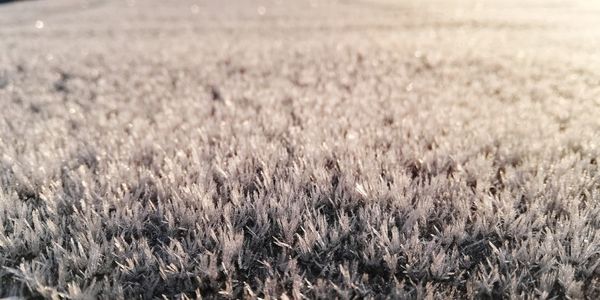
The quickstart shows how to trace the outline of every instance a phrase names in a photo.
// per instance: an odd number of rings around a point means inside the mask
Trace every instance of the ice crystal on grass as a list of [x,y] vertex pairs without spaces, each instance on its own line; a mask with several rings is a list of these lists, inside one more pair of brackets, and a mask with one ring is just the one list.
[[[103,299],[154,298],[446,298],[597,298],[600,294],[600,222],[598,156],[598,60],[592,55],[598,47],[594,13],[568,20],[561,7],[542,10],[549,21],[534,19],[521,3],[479,5],[369,1],[319,2],[318,8],[306,2],[161,3],[126,5],[118,1],[104,1],[85,9],[66,0],[21,2],[0,7],[0,41],[0,206],[0,297]],[[41,32],[30,25],[41,17],[48,25]],[[566,4],[575,14],[587,8]]]

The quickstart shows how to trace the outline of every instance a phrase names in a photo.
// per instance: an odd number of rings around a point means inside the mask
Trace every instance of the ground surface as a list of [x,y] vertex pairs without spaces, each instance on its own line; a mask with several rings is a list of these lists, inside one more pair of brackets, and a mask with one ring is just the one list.
[[395,298],[548,297],[597,298],[600,292],[600,177],[598,170],[600,117],[600,6],[574,1],[418,1],[350,0],[328,1],[97,1],[51,0],[1,4],[0,10],[0,295],[51,298],[214,297],[341,298],[385,296]]

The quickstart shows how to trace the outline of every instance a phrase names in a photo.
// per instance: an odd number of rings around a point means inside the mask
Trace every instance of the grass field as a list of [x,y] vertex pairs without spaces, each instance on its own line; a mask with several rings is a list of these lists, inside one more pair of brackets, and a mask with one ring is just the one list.
[[545,298],[598,299],[600,295],[600,6],[592,1],[411,1],[361,0],[315,1],[263,1],[51,0],[0,4],[0,297],[69,299],[234,298],[303,299],[366,298],[453,299]]

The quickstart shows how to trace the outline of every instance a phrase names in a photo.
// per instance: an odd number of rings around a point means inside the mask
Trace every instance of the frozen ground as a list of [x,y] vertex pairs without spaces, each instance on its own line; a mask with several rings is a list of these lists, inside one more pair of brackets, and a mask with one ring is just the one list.
[[598,298],[600,293],[600,182],[598,155],[600,151],[600,7],[592,1],[395,1],[373,0],[304,1],[95,1],[53,0],[0,4],[0,296],[63,298],[241,298],[361,298],[365,297],[416,298]]

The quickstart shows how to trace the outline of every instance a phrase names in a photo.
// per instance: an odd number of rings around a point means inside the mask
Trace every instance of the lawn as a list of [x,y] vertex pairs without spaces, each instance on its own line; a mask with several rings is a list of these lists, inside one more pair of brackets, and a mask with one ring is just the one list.
[[336,298],[451,299],[547,298],[596,299],[600,296],[600,56],[600,6],[584,1],[430,1],[345,0],[333,1],[96,1],[54,0],[0,4],[0,297],[68,299],[205,298],[332,299]]

